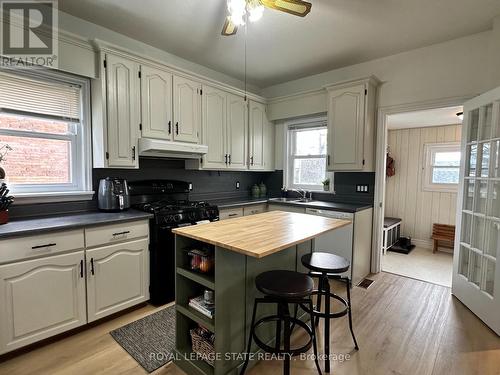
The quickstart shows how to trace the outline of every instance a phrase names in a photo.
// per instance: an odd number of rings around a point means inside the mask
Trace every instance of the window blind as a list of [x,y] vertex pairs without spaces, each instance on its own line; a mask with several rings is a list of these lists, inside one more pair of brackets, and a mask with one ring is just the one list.
[[61,82],[47,81],[30,77],[2,72],[0,72],[0,111],[5,112],[30,115],[43,116],[48,118],[57,119],[74,122],[79,122],[81,117],[81,87],[76,85]]
[[314,128],[326,127],[327,125],[327,121],[325,120],[321,120],[319,121],[293,124],[289,125],[288,128],[290,130],[300,130]]

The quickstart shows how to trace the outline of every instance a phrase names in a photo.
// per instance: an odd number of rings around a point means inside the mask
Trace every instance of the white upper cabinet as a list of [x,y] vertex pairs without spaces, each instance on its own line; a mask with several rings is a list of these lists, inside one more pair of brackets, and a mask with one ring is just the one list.
[[139,100],[139,75],[140,67],[138,63],[128,59],[107,53],[105,62],[106,66],[106,86],[107,120],[107,167],[132,168],[138,168],[138,161],[137,148],[140,119]]
[[327,168],[331,171],[374,171],[374,133],[376,89],[377,81],[373,78],[369,78],[328,87],[328,145]]
[[265,170],[264,159],[264,148],[265,126],[267,126],[267,120],[265,110],[265,105],[261,103],[250,101],[249,108],[249,169],[256,170]]
[[173,110],[174,114],[173,119],[173,128],[174,140],[183,142],[198,143],[201,119],[201,83],[178,76],[174,76],[173,81],[173,97],[174,103]]
[[227,125],[226,138],[228,158],[228,169],[247,169],[248,135],[248,105],[244,97],[232,94],[227,94]]
[[168,140],[172,140],[172,123],[173,117],[172,104],[172,74],[155,68],[143,65],[141,68],[141,92],[142,136],[147,137]]
[[4,353],[82,325],[86,323],[85,273],[84,264],[84,250],[68,254],[58,255],[0,266],[0,354]]
[[275,138],[276,140],[275,131],[275,125],[271,122],[267,121],[264,128],[264,169],[267,171],[275,171]]
[[202,167],[210,169],[226,168],[227,164],[227,154],[225,141],[226,137],[226,93],[220,90],[205,85],[203,88],[202,123],[202,144],[208,145],[208,152],[203,157]]

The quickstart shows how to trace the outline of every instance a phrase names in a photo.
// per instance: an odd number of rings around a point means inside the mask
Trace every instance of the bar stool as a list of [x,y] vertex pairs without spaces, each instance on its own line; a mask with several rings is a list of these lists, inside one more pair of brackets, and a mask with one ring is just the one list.
[[[301,259],[302,264],[311,271],[310,276],[319,278],[318,289],[314,290],[311,294],[317,296],[317,306],[312,312],[316,319],[314,324],[317,326],[320,318],[325,318],[324,332],[325,372],[330,372],[330,319],[348,315],[349,327],[356,350],[360,350],[359,349],[354,333],[352,324],[350,289],[351,283],[350,278],[339,275],[350,269],[350,264],[348,260],[342,257],[333,254],[320,252],[314,252],[312,253],[303,255]],[[347,301],[343,298],[330,291],[329,279],[333,279],[341,281],[346,284],[347,296]],[[344,307],[341,311],[330,312],[330,299],[332,298],[340,302]],[[325,312],[321,313],[321,305],[322,297],[325,297]],[[308,305],[300,305],[306,312],[310,312]]]
[[[257,289],[264,294],[264,298],[255,298],[245,361],[241,370],[240,375],[244,374],[249,362],[249,354],[251,350],[252,340],[265,352],[283,357],[284,363],[284,375],[290,374],[290,358],[306,352],[313,346],[315,363],[319,374],[321,375],[317,353],[317,346],[313,315],[313,304],[310,298],[314,288],[313,279],[307,275],[293,271],[281,270],[263,272],[256,277],[255,284]],[[269,346],[260,339],[255,332],[257,327],[268,322],[276,322],[276,334],[274,347]],[[302,321],[290,315],[289,304],[308,306],[310,311],[311,327]],[[305,331],[309,338],[308,342],[301,347],[291,348],[290,341],[292,327],[296,325]],[[277,314],[264,317],[255,322],[258,304],[277,304]],[[281,338],[282,324],[283,326],[283,347],[281,343]]]

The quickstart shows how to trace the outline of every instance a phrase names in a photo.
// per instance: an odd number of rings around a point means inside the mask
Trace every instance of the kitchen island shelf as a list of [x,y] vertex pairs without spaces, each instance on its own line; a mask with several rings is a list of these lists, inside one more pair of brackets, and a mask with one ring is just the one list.
[[186,317],[190,319],[204,327],[213,333],[215,330],[215,318],[212,319],[204,315],[193,308],[189,306],[184,306],[177,304],[175,309]]
[[214,276],[212,275],[207,275],[196,272],[191,271],[181,267],[177,267],[177,273],[197,283],[210,289],[214,290],[215,288]]

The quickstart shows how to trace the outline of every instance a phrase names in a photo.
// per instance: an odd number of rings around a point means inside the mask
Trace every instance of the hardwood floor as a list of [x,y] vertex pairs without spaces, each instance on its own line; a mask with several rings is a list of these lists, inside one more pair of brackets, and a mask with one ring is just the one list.
[[[334,319],[331,329],[332,349],[336,354],[351,355],[348,360],[333,362],[332,374],[380,374],[479,375],[500,374],[500,339],[455,298],[451,296],[449,288],[387,273],[371,276],[376,282],[367,290],[355,287],[352,292],[354,327],[360,348],[360,352],[354,352],[346,318]],[[127,314],[84,331],[10,359],[0,361],[0,374],[14,375],[19,374],[143,374],[147,373],[109,336],[109,331],[156,311],[153,306],[146,306]],[[248,371],[249,375],[267,374],[272,375],[282,373],[281,361],[268,361],[259,363]],[[292,363],[292,374],[315,374],[314,362],[297,360]],[[154,374],[169,375],[185,374],[172,364],[156,370]],[[322,350],[322,326],[319,327],[320,351]],[[293,339],[299,341],[303,338],[298,335]]]

